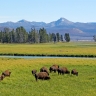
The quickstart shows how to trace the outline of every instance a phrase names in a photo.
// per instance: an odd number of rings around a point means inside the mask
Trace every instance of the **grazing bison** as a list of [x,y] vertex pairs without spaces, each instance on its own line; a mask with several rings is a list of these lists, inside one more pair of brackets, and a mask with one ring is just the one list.
[[71,74],[78,76],[78,71],[77,73],[76,69],[73,69],[71,72]]
[[70,71],[65,67],[61,67],[63,68],[58,68],[58,75],[61,74],[59,75],[64,74],[70,74]]
[[3,80],[5,76],[3,75],[1,75],[0,78],[0,80]]
[[52,70],[53,71],[56,73],[56,71],[58,71],[59,66],[57,65],[52,65],[49,69],[51,74]]
[[35,70],[32,70],[32,74],[35,75],[37,71],[38,70],[33,69]]
[[50,79],[49,75],[45,72],[40,72],[37,74],[35,74],[35,78],[37,82],[38,79],[46,80]]
[[7,70],[1,73],[3,74],[1,75],[8,76],[10,77],[11,72],[9,70]]
[[46,67],[42,67],[40,70],[40,72],[45,72],[49,75],[48,69]]

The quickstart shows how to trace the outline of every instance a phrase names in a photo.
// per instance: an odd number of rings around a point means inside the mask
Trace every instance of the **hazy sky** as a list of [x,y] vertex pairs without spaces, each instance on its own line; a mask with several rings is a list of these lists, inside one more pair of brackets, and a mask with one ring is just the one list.
[[0,0],[0,23],[9,21],[16,22],[22,19],[24,19],[28,21],[35,21],[40,22],[42,21],[48,23],[52,21],[55,21],[60,18],[63,17],[71,21],[76,22],[96,22],[96,0]]

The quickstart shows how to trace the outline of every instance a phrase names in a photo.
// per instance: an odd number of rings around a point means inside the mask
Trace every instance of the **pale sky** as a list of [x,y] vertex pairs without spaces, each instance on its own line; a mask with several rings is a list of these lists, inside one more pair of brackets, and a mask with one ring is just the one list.
[[68,19],[69,21],[76,22],[96,22],[96,0],[0,0],[0,23],[9,21],[16,22],[20,20],[24,19],[28,21],[44,22],[47,23],[58,20],[58,19],[62,17]]

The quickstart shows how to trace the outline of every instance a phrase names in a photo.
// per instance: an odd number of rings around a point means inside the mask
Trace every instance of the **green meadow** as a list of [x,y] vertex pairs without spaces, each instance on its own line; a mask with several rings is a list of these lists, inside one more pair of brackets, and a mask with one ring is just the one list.
[[[0,96],[96,96],[96,59],[94,58],[50,58],[26,59],[6,58],[2,58],[1,56],[0,61],[0,74],[4,71],[8,69],[9,70],[12,72],[10,77],[5,77],[4,80],[0,81]],[[91,54],[92,55],[96,55],[96,43],[94,42],[71,42],[69,43],[61,43],[51,44],[53,43],[45,44],[0,44],[0,54],[7,54],[5,53],[12,54],[17,54],[15,53],[22,54],[57,54],[72,54],[76,55],[81,54],[87,55]],[[77,69],[78,73],[79,73],[78,76],[66,74],[64,75],[58,75],[58,74],[53,72],[49,75],[51,79],[49,80],[39,80],[36,82],[35,78],[32,74],[31,71],[34,69],[36,69],[38,73],[39,72],[41,67],[45,66],[46,67],[49,69],[50,66],[54,64],[56,64],[60,66],[61,67],[67,67],[70,72],[73,69]]]
[[54,55],[58,56],[59,55],[63,56],[63,55],[67,56],[65,55],[74,56],[82,56],[80,57],[84,56],[88,57],[87,56],[91,57],[90,56],[94,57],[95,56],[96,58],[96,42],[71,42],[67,43],[63,42],[65,43],[54,43],[56,44],[52,43],[48,43],[36,44],[0,44],[0,54],[3,55],[5,54],[10,55]]
[[[4,70],[9,69],[12,73],[10,77],[6,77],[1,81],[0,82],[0,96],[96,96],[96,59],[81,59],[77,58],[77,59],[68,58],[64,58],[54,59],[55,58],[49,59],[14,59],[4,58],[0,58],[0,72],[1,74]],[[31,70],[34,69],[36,69],[39,73],[40,68],[44,66],[45,66],[48,68],[54,64],[58,64],[60,67],[63,66],[67,67],[70,71],[75,68],[76,69],[78,70],[79,74],[78,76],[65,74],[66,75],[59,75],[56,73],[50,73],[51,80],[46,80],[45,81],[39,80],[36,82],[35,77],[31,74]]]

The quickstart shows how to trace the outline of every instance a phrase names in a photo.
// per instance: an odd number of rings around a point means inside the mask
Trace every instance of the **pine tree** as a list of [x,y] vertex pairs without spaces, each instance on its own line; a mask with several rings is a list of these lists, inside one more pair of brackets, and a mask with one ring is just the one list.
[[65,33],[64,37],[66,41],[66,42],[70,42],[70,37],[69,33]]

